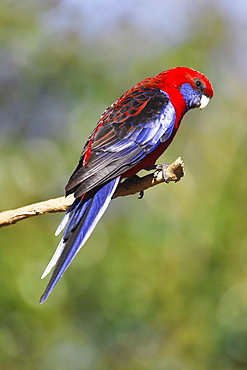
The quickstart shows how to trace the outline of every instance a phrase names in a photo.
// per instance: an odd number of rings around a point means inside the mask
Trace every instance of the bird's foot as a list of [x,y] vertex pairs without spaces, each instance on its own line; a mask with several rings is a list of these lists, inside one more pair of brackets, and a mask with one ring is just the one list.
[[162,163],[164,164],[159,164],[149,167],[148,167],[144,169],[148,171],[152,170],[156,170],[153,175],[154,179],[156,179],[157,178],[159,173],[161,172],[159,171],[162,171],[162,175],[164,182],[169,183],[169,179],[166,174],[166,169],[170,165]]
[[169,179],[166,174],[166,169],[170,165],[162,163],[164,164],[159,164],[154,166],[154,170],[155,168],[156,170],[154,173],[154,178],[158,178],[157,177],[160,171],[162,171],[162,175],[164,182],[169,183]]
[[144,196],[144,190],[143,190],[139,192],[139,196],[138,199],[142,199]]
[[124,180],[123,184],[126,190],[129,190],[128,184],[131,183],[129,184],[133,183],[137,184],[140,179],[141,178],[137,175],[132,175],[134,176],[129,177]]
[[[132,176],[127,178],[123,183],[124,186],[126,190],[129,190],[128,184],[132,183],[136,184],[140,181],[140,177],[138,175],[134,175]],[[138,199],[142,199],[144,195],[144,191],[143,190],[139,192],[139,196]]]

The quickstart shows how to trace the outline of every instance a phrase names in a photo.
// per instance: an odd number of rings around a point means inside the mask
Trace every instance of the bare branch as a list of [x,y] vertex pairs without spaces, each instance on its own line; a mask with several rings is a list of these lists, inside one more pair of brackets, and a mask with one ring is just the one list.
[[[29,218],[38,215],[49,213],[63,212],[66,211],[73,202],[75,196],[71,195],[67,197],[61,197],[40,202],[12,210],[5,211],[0,213],[0,227],[2,227],[13,224],[21,220]],[[116,198],[120,196],[125,196],[137,193],[140,193],[149,188],[164,182],[161,170],[155,177],[153,173],[142,177],[128,178],[118,186],[112,198]],[[184,163],[180,157],[166,168],[166,176],[167,180],[177,182],[184,176]]]

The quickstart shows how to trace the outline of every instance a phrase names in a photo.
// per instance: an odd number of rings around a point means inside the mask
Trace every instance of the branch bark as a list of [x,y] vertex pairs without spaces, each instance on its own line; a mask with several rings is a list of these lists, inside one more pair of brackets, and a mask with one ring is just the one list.
[[[0,213],[0,227],[11,225],[21,220],[26,219],[31,217],[48,213],[66,212],[74,200],[74,195],[70,195],[67,197],[60,197],[36,203],[12,210],[8,210]],[[164,182],[161,170],[154,177],[154,173],[141,177],[136,176],[134,179],[128,178],[119,184],[112,198],[116,198],[120,196],[125,196],[140,193],[149,188],[155,186]],[[181,158],[179,157],[167,167],[165,172],[168,182],[172,181],[177,182],[184,176],[184,164]]]

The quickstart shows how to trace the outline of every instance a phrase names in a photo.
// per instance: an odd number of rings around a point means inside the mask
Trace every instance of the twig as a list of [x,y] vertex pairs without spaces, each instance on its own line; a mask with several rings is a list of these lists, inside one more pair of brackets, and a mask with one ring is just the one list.
[[[49,213],[63,212],[67,210],[74,200],[74,196],[71,195],[67,197],[60,197],[36,203],[12,210],[8,210],[0,213],[0,227],[2,227],[14,224],[19,221],[25,219],[38,215]],[[149,188],[164,182],[161,170],[156,177],[154,173],[141,177],[136,177],[134,181],[128,178],[118,186],[112,198],[116,198],[120,196],[125,196],[137,193],[141,193],[145,190]],[[166,176],[167,180],[177,182],[184,176],[184,163],[180,157],[166,168]]]

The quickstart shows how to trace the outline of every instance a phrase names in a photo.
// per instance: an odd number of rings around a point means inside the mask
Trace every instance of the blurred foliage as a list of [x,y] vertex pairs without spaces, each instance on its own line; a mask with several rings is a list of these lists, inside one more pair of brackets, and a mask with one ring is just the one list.
[[189,18],[190,31],[173,46],[162,36],[150,34],[125,19],[114,32],[106,30],[93,39],[65,24],[58,29],[53,25],[61,19],[61,1],[44,1],[0,2],[0,98],[1,152],[0,167],[1,211],[61,195],[67,179],[76,166],[80,151],[103,110],[127,89],[141,79],[177,65],[186,65],[204,72],[211,80],[215,88],[215,97],[205,111],[192,111],[184,119],[179,134],[162,159],[168,163],[181,155],[185,162],[187,175],[180,183],[160,186],[146,192],[143,200],[138,200],[136,196],[114,200],[94,233],[45,304],[41,306],[37,302],[47,282],[39,279],[58,242],[53,235],[61,215],[48,215],[25,221],[10,227],[1,229],[0,242],[2,250],[0,263],[1,289],[0,360],[2,369],[158,369],[176,370],[185,369],[247,369],[247,297],[246,166],[247,153],[246,142],[247,137],[246,78],[234,63],[236,55],[233,25],[215,6],[199,7],[197,17],[183,16]]

